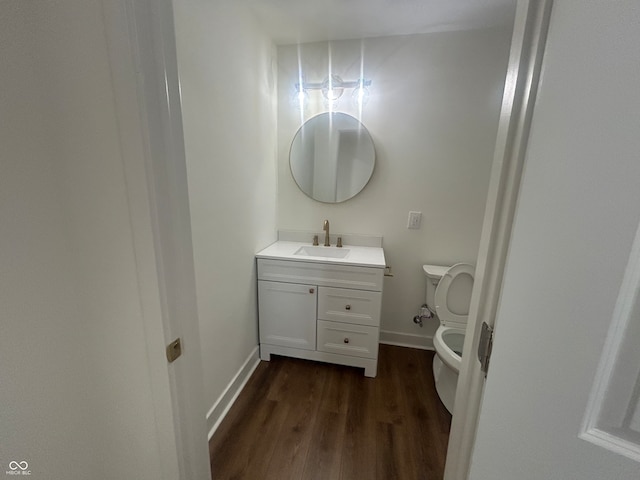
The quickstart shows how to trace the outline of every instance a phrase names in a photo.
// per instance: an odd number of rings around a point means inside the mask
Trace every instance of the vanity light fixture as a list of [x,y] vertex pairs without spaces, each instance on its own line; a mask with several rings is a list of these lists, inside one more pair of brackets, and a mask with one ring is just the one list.
[[331,75],[322,82],[309,82],[295,83],[296,95],[301,104],[308,99],[308,90],[321,90],[326,102],[335,106],[338,100],[343,94],[345,89],[353,89],[352,97],[357,106],[365,105],[368,98],[369,92],[367,87],[371,85],[371,80],[367,80],[363,78],[352,81],[344,81],[337,75]]

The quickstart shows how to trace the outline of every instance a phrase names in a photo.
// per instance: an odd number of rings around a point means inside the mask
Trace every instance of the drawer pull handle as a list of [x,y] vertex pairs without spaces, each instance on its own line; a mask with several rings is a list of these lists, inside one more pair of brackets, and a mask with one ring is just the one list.
[[312,294],[316,291],[315,290],[314,288],[309,288],[309,293]]
[[349,338],[345,338],[344,341],[345,344],[348,344],[349,342]]
[[345,308],[346,310],[350,310],[351,309],[351,305],[346,305]]

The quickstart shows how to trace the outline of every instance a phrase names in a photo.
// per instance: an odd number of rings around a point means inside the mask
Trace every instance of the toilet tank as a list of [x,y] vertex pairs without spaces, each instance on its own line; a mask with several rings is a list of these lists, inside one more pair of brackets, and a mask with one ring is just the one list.
[[442,277],[450,267],[449,266],[431,265],[423,265],[423,269],[426,279],[426,286],[425,297],[427,305],[431,308],[432,311],[435,311],[435,301],[434,303],[435,291],[437,286]]

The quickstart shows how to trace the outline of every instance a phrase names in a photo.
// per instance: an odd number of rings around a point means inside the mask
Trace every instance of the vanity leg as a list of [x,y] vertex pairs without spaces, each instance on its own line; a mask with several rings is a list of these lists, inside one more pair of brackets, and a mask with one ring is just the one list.
[[365,377],[374,378],[376,377],[377,373],[377,363],[376,365],[365,367],[364,372]]
[[271,354],[262,346],[260,346],[260,356],[261,360],[266,361],[270,361]]

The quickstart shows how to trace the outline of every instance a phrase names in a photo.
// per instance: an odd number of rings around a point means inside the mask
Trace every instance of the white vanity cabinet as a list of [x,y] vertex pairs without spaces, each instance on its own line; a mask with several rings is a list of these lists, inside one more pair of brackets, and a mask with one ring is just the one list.
[[270,360],[271,354],[283,355],[365,368],[365,376],[376,377],[383,277],[384,268],[376,267],[258,258],[258,290],[260,341],[260,355],[263,360]]

